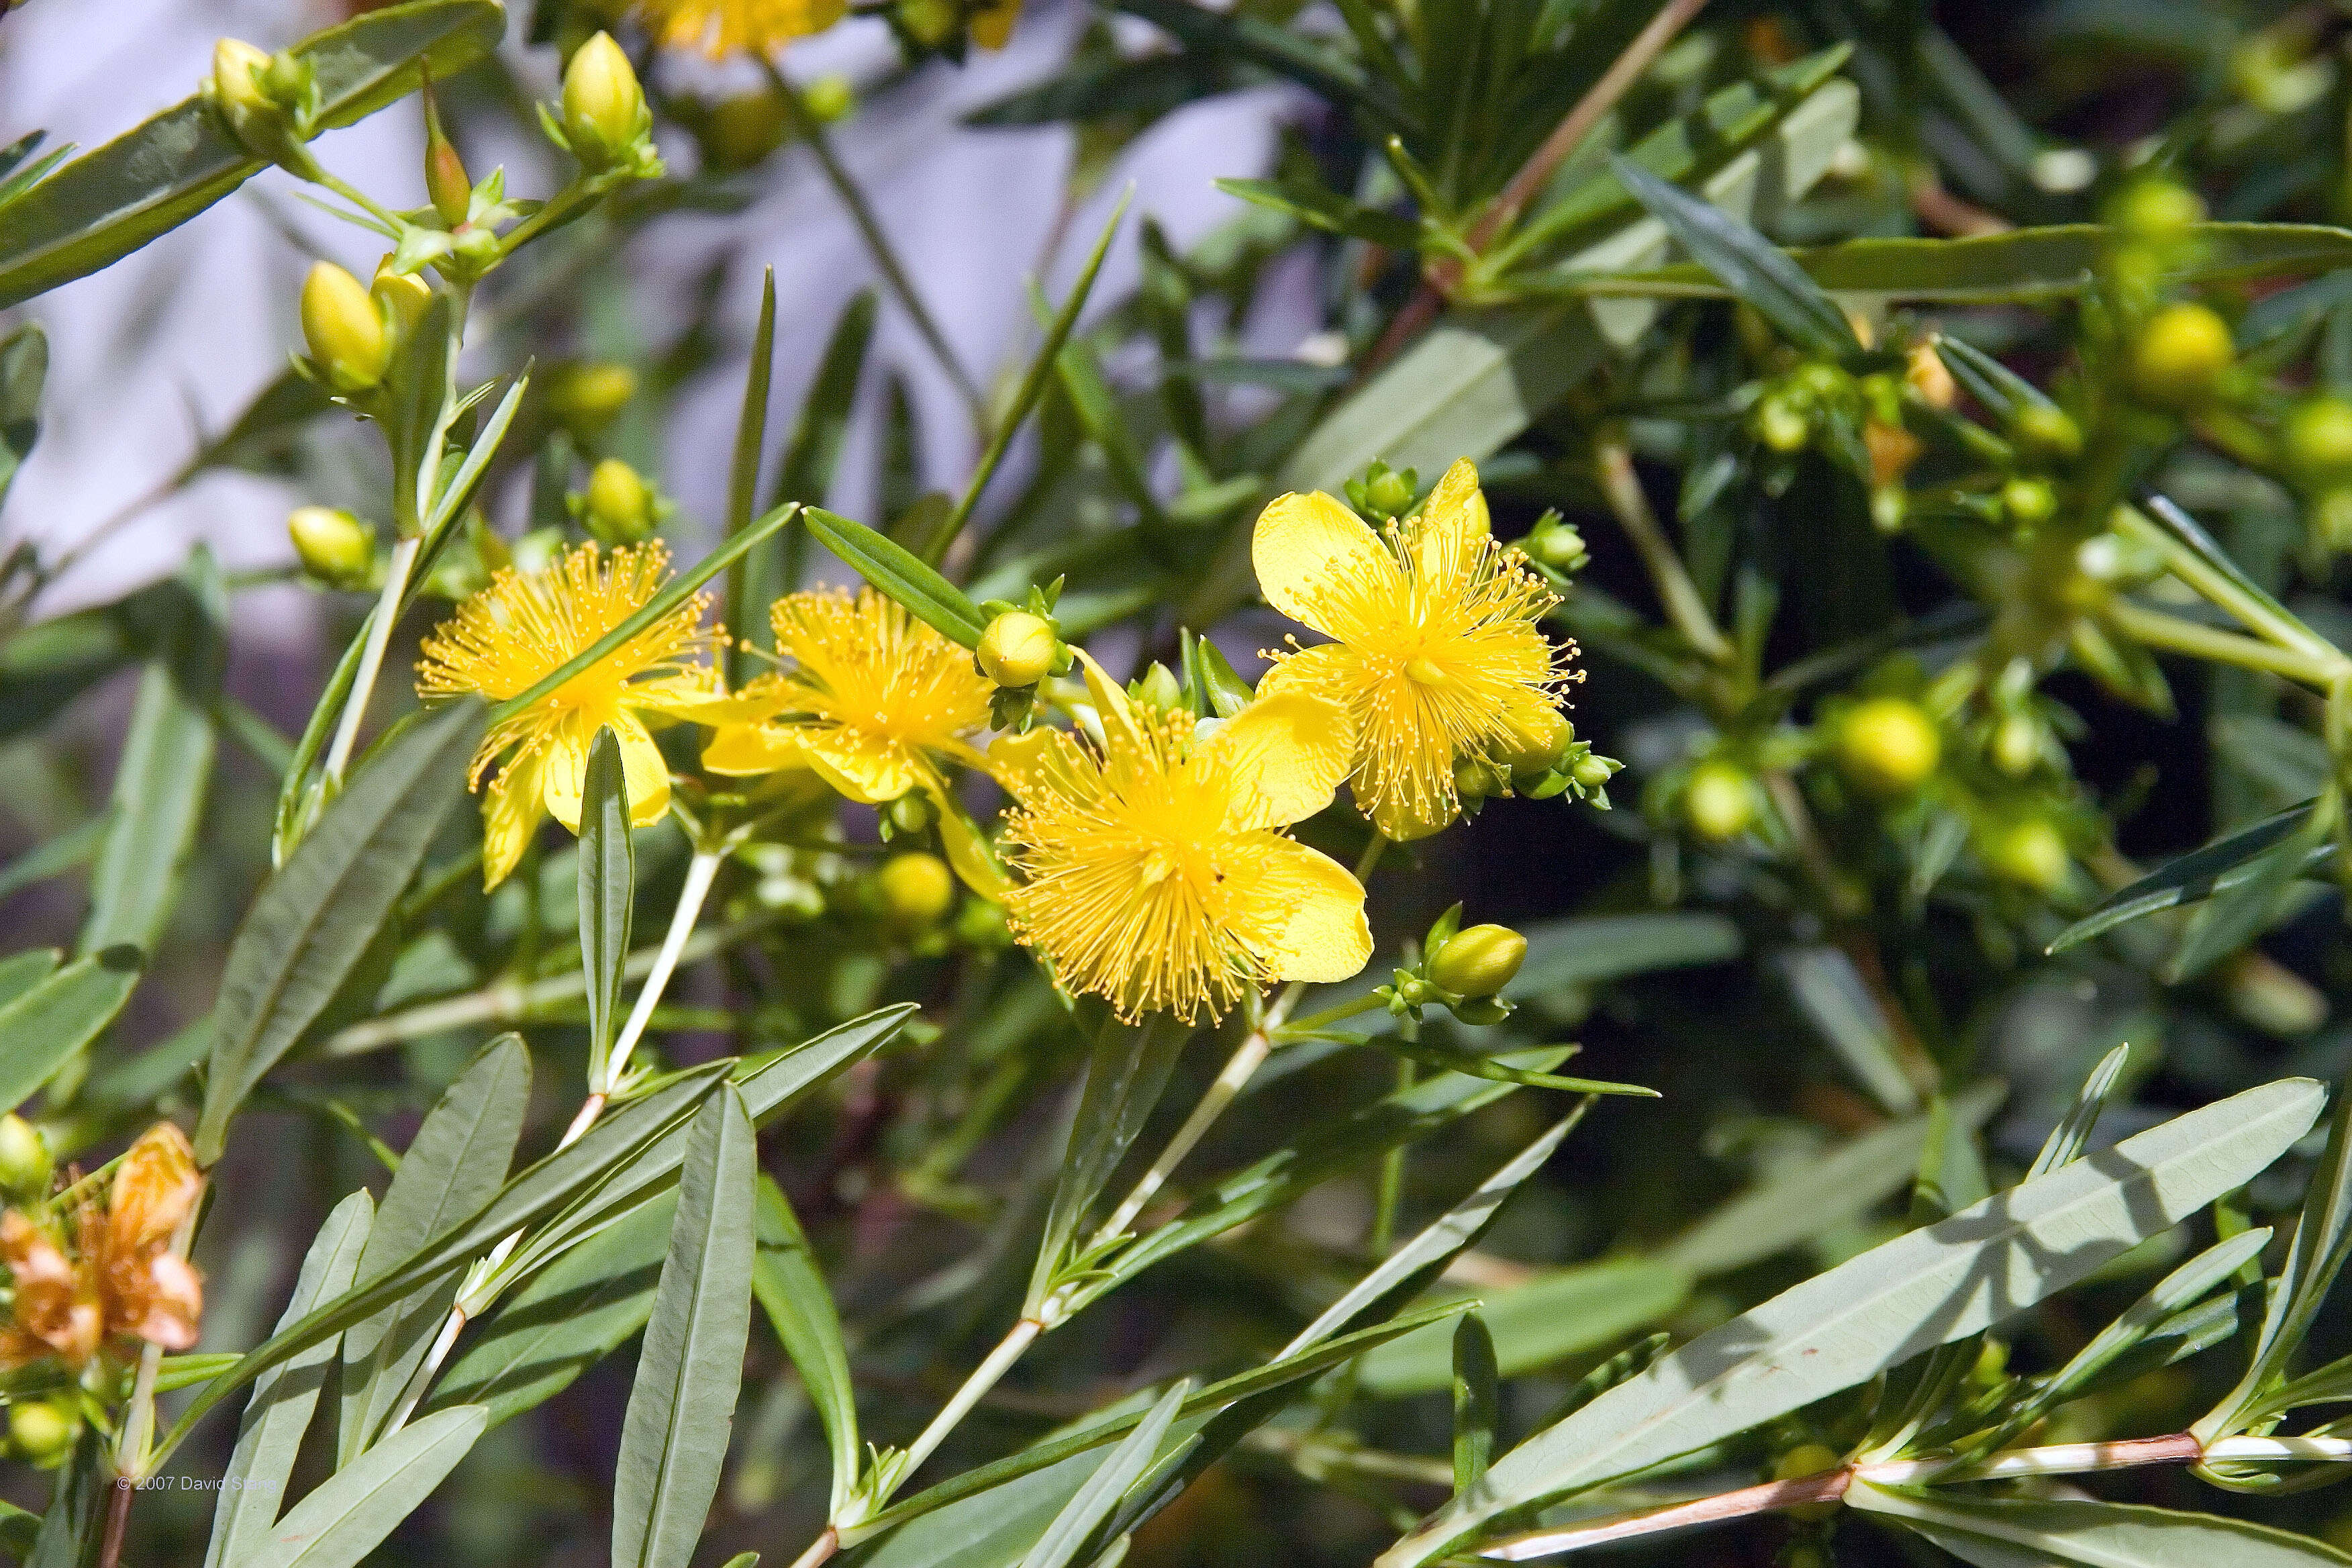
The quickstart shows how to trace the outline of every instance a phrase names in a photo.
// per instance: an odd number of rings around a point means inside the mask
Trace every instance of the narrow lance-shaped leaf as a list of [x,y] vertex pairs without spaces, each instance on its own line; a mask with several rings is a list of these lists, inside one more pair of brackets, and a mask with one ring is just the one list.
[[592,1084],[601,1085],[621,1015],[624,968],[630,950],[635,895],[635,851],[625,773],[616,737],[609,728],[600,728],[592,742],[583,784],[577,875],[578,925],[587,1008]]
[[[366,1285],[392,1272],[430,1238],[483,1208],[503,1185],[528,1109],[532,1071],[529,1050],[519,1035],[509,1033],[486,1047],[425,1118],[387,1188],[357,1268],[356,1282]],[[338,1464],[348,1465],[368,1446],[405,1390],[411,1373],[428,1350],[447,1306],[448,1290],[426,1290],[347,1330],[343,1341]]]
[[814,506],[803,513],[812,536],[882,593],[899,604],[910,614],[965,647],[976,647],[986,625],[978,608],[931,566],[876,530]]
[[423,1502],[471,1448],[486,1426],[485,1413],[478,1406],[461,1406],[436,1414],[407,1426],[325,1481],[286,1515],[269,1533],[266,1546],[246,1561],[253,1568],[354,1568]]
[[[815,374],[803,399],[799,418],[784,449],[770,505],[794,502],[815,507],[828,499],[855,405],[877,319],[879,300],[872,289],[853,295],[835,324]],[[801,584],[806,535],[794,531],[785,535],[775,591],[789,592]],[[773,648],[772,630],[764,613],[734,631],[762,647]]]
[[1105,1012],[1091,1056],[1024,1305],[1033,1314],[1042,1304],[1096,1201],[1156,1106],[1190,1032],[1155,1013],[1132,1025]]
[[0,501],[4,501],[15,476],[32,449],[39,430],[38,412],[49,362],[47,340],[39,322],[26,322],[0,342]]
[[373,941],[420,861],[442,818],[466,789],[466,766],[482,726],[481,704],[470,699],[428,717],[378,750],[264,889],[232,944],[215,1014],[215,1034],[204,1106],[194,1140],[198,1160],[207,1165],[220,1156],[229,1121],[250,1091],[313,1024]]
[[[205,1568],[234,1568],[262,1549],[275,1522],[304,1436],[335,1359],[336,1342],[328,1339],[257,1379],[230,1460],[222,1476]],[[320,1303],[341,1294],[352,1282],[373,1218],[374,1205],[363,1188],[349,1195],[331,1211],[305,1255],[294,1290],[277,1327],[283,1329],[298,1321]]]
[[1163,1438],[1192,1388],[1190,1378],[1171,1387],[1062,1509],[1030,1552],[1021,1559],[1020,1568],[1069,1568],[1108,1515],[1153,1464]]
[[2028,1179],[2046,1174],[2079,1159],[2129,1058],[2130,1048],[2127,1043],[2113,1047],[2095,1067],[2067,1112],[2048,1136],[2026,1174]]
[[120,944],[76,961],[0,1007],[0,1110],[14,1110],[96,1037],[123,1007],[139,978],[142,958],[136,948]]
[[[751,344],[729,474],[724,528],[730,534],[749,527],[754,519],[760,468],[763,457],[773,369],[776,299],[773,268],[763,268],[761,300]],[[746,629],[765,617],[766,607],[782,589],[772,566],[772,549],[739,558],[729,571],[724,606],[725,625]],[[732,679],[739,683],[745,678],[747,654],[735,650],[729,660]]]
[[1494,1342],[1481,1317],[1474,1310],[1456,1321],[1453,1340],[1453,1450],[1454,1494],[1465,1498],[1477,1494],[1492,1458],[1499,1415],[1498,1371]]
[[1495,1514],[1592,1487],[1761,1424],[1936,1347],[1982,1331],[2065,1287],[2147,1237],[2166,1229],[2268,1166],[2311,1125],[2325,1095],[2310,1079],[2284,1079],[2207,1106],[1869,1251],[1709,1331],[1508,1454],[1490,1470],[1491,1495],[1474,1505],[1455,1504],[1382,1556],[1381,1568],[1414,1568],[1471,1537]]
[[622,1431],[614,1483],[612,1560],[615,1568],[686,1568],[717,1490],[728,1444],[748,1338],[755,1239],[755,1131],[740,1094],[727,1088],[710,1099],[697,1117],[680,1180],[678,1205]]
[[797,1373],[824,1431],[833,1466],[829,1516],[837,1516],[857,1482],[860,1461],[855,1393],[837,1310],[797,1219],[780,1187],[763,1173],[759,1180],[757,1226],[758,1254],[752,1279],[752,1289]]
[[[2260,858],[2302,830],[2318,810],[2315,800],[2289,809],[2171,861],[2106,898],[2093,910],[2061,931],[2045,951],[2053,954],[2129,921],[2184,903],[2209,898],[2260,875]],[[2314,858],[2325,859],[2325,850]]]
[[2099,1568],[2342,1568],[2352,1557],[2315,1540],[2252,1522],[2166,1509],[2095,1501],[1983,1498],[1940,1489],[1925,1495],[1888,1490],[1860,1482],[1848,1491],[1847,1503],[1881,1520],[1907,1527],[1975,1568],[2057,1568],[2067,1563]]

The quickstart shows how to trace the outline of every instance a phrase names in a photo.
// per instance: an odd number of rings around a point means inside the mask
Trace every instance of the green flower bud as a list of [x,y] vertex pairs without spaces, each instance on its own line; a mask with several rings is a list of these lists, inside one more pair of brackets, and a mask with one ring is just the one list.
[[1842,769],[1856,784],[1872,795],[1889,798],[1909,793],[1934,773],[1940,761],[1941,741],[1934,722],[1917,704],[1899,697],[1883,697],[1863,702],[1847,713],[1837,736],[1836,754]]
[[1573,727],[1557,711],[1545,708],[1537,717],[1531,728],[1524,730],[1514,727],[1497,758],[1517,776],[1532,777],[1549,772],[1560,760],[1575,739]]
[[599,173],[632,162],[635,146],[650,132],[651,119],[639,79],[625,55],[606,32],[599,31],[574,52],[565,70],[562,96],[563,130],[575,157],[589,170]]
[[1369,509],[1383,517],[1395,517],[1409,510],[1415,499],[1411,482],[1402,474],[1383,468],[1370,479],[1366,487],[1366,497]]
[[876,880],[885,909],[895,921],[909,925],[931,924],[946,914],[955,900],[955,882],[950,868],[940,858],[926,853],[908,853],[891,857],[878,870]]
[[892,20],[908,36],[926,48],[937,48],[953,37],[962,24],[961,10],[956,0],[897,0],[891,10]]
[[2003,483],[2000,494],[2003,508],[2013,521],[2022,527],[2032,528],[2047,521],[2056,513],[2058,504],[2055,491],[2046,480],[2032,477],[2014,477]]
[[630,465],[617,458],[604,458],[593,468],[582,509],[582,522],[596,539],[614,546],[639,542],[651,535],[656,524],[654,491]]
[[1162,710],[1171,710],[1182,705],[1183,696],[1181,685],[1165,665],[1155,661],[1139,679],[1130,685],[1130,696],[1145,706]]
[[1578,788],[1588,793],[1600,791],[1624,765],[1615,759],[1593,753],[1589,753],[1575,763],[1570,771],[1570,777]]
[[747,169],[756,165],[783,143],[788,122],[781,95],[772,90],[734,96],[721,100],[710,109],[704,141],[707,153],[717,165],[728,169]]
[[634,396],[639,385],[636,373],[627,365],[606,362],[588,362],[562,367],[551,380],[548,395],[549,413],[579,440],[591,439],[607,426]]
[[2083,437],[2079,425],[2064,410],[2054,405],[2030,401],[2021,405],[2011,417],[2011,432],[2017,444],[2032,455],[2049,458],[2071,458],[2081,451]]
[[2284,432],[2287,461],[2307,483],[2321,485],[2338,483],[2352,478],[2352,402],[2324,394],[2302,403],[2287,419]]
[[1778,393],[1765,396],[1756,406],[1750,417],[1750,426],[1758,440],[1770,450],[1790,455],[1802,450],[1811,437],[1811,421],[1793,398]]
[[1882,533],[1894,534],[1901,530],[1908,515],[1908,492],[1898,482],[1877,487],[1871,490],[1869,497],[1869,511],[1874,527]]
[[1981,838],[1979,849],[1990,870],[2001,879],[2039,893],[2052,893],[2063,885],[2071,868],[2071,855],[2058,828],[2044,817],[2030,817],[1994,828]]
[[1002,688],[1030,687],[1050,671],[1059,657],[1059,642],[1051,624],[1041,616],[1023,611],[1010,611],[994,617],[984,629],[975,655],[980,669]]
[[855,83],[841,72],[830,72],[816,78],[802,90],[803,104],[815,119],[824,123],[834,123],[846,119],[856,108]]
[[1582,569],[1589,562],[1589,551],[1578,530],[1554,514],[1546,518],[1528,537],[1523,545],[1524,552],[1535,562],[1564,575],[1571,574]]
[[2339,552],[2352,551],[2352,487],[2332,489],[2318,499],[2311,510],[2311,529],[2317,542],[2329,550]]
[[0,1117],[0,1190],[23,1202],[47,1196],[55,1166],[46,1142],[38,1129],[13,1112]]
[[1465,757],[1456,762],[1451,772],[1457,797],[1466,805],[1506,793],[1510,781],[1507,768],[1474,757]]
[[1496,924],[1480,924],[1455,932],[1429,958],[1425,972],[1431,983],[1442,989],[1465,997],[1488,997],[1499,994],[1518,973],[1528,947],[1525,937],[1514,930]]
[[288,517],[287,529],[303,570],[317,582],[331,587],[344,589],[364,586],[371,574],[375,544],[373,529],[347,510],[311,504],[295,509]]
[[2186,407],[2210,398],[2233,361],[2234,349],[2229,327],[2218,314],[2201,304],[2184,302],[2165,307],[2149,319],[2132,347],[2129,368],[2133,388],[2147,401],[2166,407]]
[[313,365],[335,391],[347,394],[363,391],[380,384],[389,365],[392,343],[383,318],[368,290],[349,272],[331,262],[320,261],[313,266],[302,289],[299,310],[301,326]]
[[2174,182],[2149,178],[2134,184],[2118,196],[2109,209],[2110,221],[2136,240],[2158,245],[2177,242],[2206,216],[2205,205],[2194,192]]
[[890,832],[900,834],[919,834],[929,828],[936,817],[929,801],[919,791],[910,791],[889,803],[885,812],[885,821]]
[[242,139],[246,123],[257,117],[274,118],[280,111],[261,85],[260,76],[271,64],[270,54],[245,41],[226,37],[217,40],[214,53],[212,74],[206,84],[206,95]]
[[1905,382],[1929,406],[1940,410],[1949,410],[1958,400],[1958,388],[1954,378],[1932,342],[1922,341],[1914,346],[1906,357]]
[[2023,713],[2013,713],[2004,716],[1994,728],[1988,751],[1995,766],[2007,776],[2020,779],[2032,772],[2042,758],[2043,748],[2041,724],[2030,715]]
[[7,1411],[7,1434],[9,1453],[21,1461],[43,1469],[55,1468],[68,1457],[79,1434],[80,1424],[77,1408],[64,1401],[19,1401],[9,1404]]
[[1686,822],[1700,837],[1713,843],[1727,843],[1743,834],[1756,822],[1759,813],[1755,784],[1745,772],[1730,763],[1718,760],[1703,763],[1692,772],[1685,787],[1683,805]]

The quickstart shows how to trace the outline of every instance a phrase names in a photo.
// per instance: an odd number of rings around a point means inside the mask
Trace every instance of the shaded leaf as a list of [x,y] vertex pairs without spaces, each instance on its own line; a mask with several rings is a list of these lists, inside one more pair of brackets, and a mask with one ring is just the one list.
[[1848,1505],[1908,1527],[1975,1568],[2054,1568],[2061,1563],[2101,1568],[2320,1568],[2352,1563],[2352,1557],[2307,1537],[2238,1520],[2141,1506],[2084,1500],[2037,1500],[1984,1498],[1941,1489],[1924,1495],[1856,1484],[1846,1496]]
[[2314,801],[2279,814],[2171,861],[2108,897],[2087,915],[2068,926],[2045,949],[2053,954],[2137,918],[2242,886],[2263,873],[2256,865],[2260,858],[2303,829],[2317,810]]
[[253,1568],[353,1568],[422,1503],[476,1442],[486,1426],[485,1413],[476,1406],[447,1409],[410,1425],[327,1479],[284,1517],[270,1532],[266,1545],[247,1560]]
[[0,1007],[0,1110],[14,1110],[97,1037],[122,1008],[141,975],[142,956],[135,947],[115,946],[74,962]]
[[780,1187],[763,1173],[759,1180],[757,1224],[758,1250],[751,1288],[794,1368],[825,1432],[832,1462],[831,1515],[836,1515],[858,1481],[860,1460],[855,1393],[837,1310],[797,1219]]

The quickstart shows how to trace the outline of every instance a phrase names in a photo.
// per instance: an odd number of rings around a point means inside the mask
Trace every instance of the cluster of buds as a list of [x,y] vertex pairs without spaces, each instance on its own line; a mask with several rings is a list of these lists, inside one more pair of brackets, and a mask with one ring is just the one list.
[[974,650],[975,668],[998,687],[992,702],[992,723],[998,728],[1025,728],[1034,700],[1038,681],[1067,673],[1076,656],[1063,641],[1054,613],[1064,583],[1061,577],[1042,588],[1033,585],[1023,604],[990,599],[980,607],[991,616]]
[[652,117],[641,84],[625,54],[608,34],[599,31],[575,50],[567,65],[562,82],[560,112],[543,104],[539,108],[542,129],[551,141],[571,153],[594,184],[658,177],[665,170],[652,140]]
[[1525,936],[1507,927],[1488,923],[1464,928],[1459,925],[1463,906],[1457,903],[1438,918],[1425,936],[1419,963],[1395,970],[1391,982],[1374,994],[1397,1019],[1408,1040],[1414,1037],[1424,1008],[1442,1005],[1462,1023],[1476,1026],[1498,1024],[1509,1016],[1514,1006],[1498,994],[1517,976],[1528,949]]
[[309,357],[295,360],[296,368],[331,395],[362,412],[371,412],[402,343],[422,320],[430,303],[430,289],[419,278],[394,269],[387,256],[371,285],[362,286],[352,273],[330,261],[316,262],[305,280],[299,299],[299,318]]
[[1570,580],[1590,563],[1589,550],[1580,531],[1556,510],[1548,510],[1517,547],[1522,555],[1556,592],[1565,593],[1570,585]]
[[1486,798],[1515,795],[1545,800],[1562,795],[1608,809],[1607,784],[1624,766],[1621,761],[1595,752],[1589,742],[1578,739],[1573,723],[1556,711],[1547,709],[1527,727],[1516,729],[1500,748],[1489,754],[1461,758],[1454,769],[1454,784],[1466,815],[1474,816]]

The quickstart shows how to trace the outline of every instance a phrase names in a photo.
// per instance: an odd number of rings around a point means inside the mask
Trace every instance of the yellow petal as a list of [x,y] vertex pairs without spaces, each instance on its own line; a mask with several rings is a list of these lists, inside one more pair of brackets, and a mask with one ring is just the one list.
[[681,721],[714,726],[759,721],[783,710],[790,698],[782,682],[772,676],[761,677],[733,694],[726,691],[713,679],[699,679],[688,675],[636,683],[627,688],[626,698],[630,705]]
[[1293,619],[1328,635],[1345,637],[1356,621],[1347,611],[1351,601],[1366,595],[1395,601],[1403,595],[1402,574],[1384,542],[1349,509],[1327,494],[1286,494],[1271,502],[1258,519],[1253,540],[1253,562],[1263,595],[1270,605]]
[[[658,820],[666,811],[669,795],[668,767],[651,734],[634,714],[623,710],[606,720],[619,744],[632,824],[642,826]],[[589,751],[597,728],[584,712],[572,715],[547,748],[541,793],[547,808],[568,830],[578,832]]]
[[1070,737],[1062,731],[1040,725],[1024,732],[1002,734],[990,746],[987,758],[990,773],[1022,805],[1032,805],[1047,796],[1078,800],[1087,793],[1091,764]]
[[1311,816],[1331,803],[1337,785],[1349,773],[1354,749],[1354,726],[1346,708],[1328,696],[1295,689],[1260,696],[1228,721],[1186,764],[1224,783],[1232,796],[1225,827],[1237,831],[1286,826]]
[[1425,582],[1456,584],[1470,577],[1491,531],[1489,514],[1475,466],[1466,458],[1454,463],[1432,493],[1411,536],[1409,547],[1417,574]]
[[799,730],[805,763],[843,795],[867,804],[879,804],[898,798],[921,782],[915,762],[902,747],[838,726],[809,726]]
[[1101,718],[1106,741],[1114,751],[1140,752],[1148,749],[1139,716],[1123,688],[1108,675],[1091,655],[1080,649],[1076,657],[1082,668],[1085,683]]
[[514,871],[543,816],[540,752],[535,750],[506,766],[489,786],[483,800],[485,888],[495,889]]
[[1225,841],[1236,854],[1218,857],[1233,879],[1236,928],[1258,952],[1273,979],[1328,984],[1360,973],[1373,951],[1361,886],[1347,869],[1318,851],[1270,832],[1251,832]]
[[785,727],[754,722],[721,724],[701,754],[701,765],[707,772],[726,776],[754,776],[808,765],[798,731]]
[[959,801],[935,773],[926,778],[923,788],[938,810],[940,838],[950,867],[974,894],[992,903],[1001,903],[1011,884],[990,843]]

